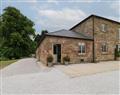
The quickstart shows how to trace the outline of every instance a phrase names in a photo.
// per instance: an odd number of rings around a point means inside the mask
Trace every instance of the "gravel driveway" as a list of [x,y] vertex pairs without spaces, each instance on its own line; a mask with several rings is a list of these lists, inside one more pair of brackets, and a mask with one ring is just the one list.
[[118,61],[108,61],[106,62],[100,62],[96,64],[94,63],[88,63],[84,64],[86,63],[76,64],[71,64],[66,66],[64,65],[56,65],[55,67],[59,69],[63,72],[71,77],[75,77],[87,75],[90,75],[98,73],[111,71],[118,70],[120,69],[120,62]]
[[6,77],[10,76],[22,74],[35,73],[40,72],[40,68],[39,67],[36,63],[36,59],[32,58],[24,58],[26,59],[22,59],[16,62],[15,63],[8,66],[1,70],[2,76],[4,77],[8,76]]
[[[39,94],[108,94],[119,94],[120,87],[119,80],[120,71],[119,70],[102,73],[91,75],[78,77],[72,78],[63,73],[62,72],[62,71],[58,69],[53,67],[50,69],[46,71],[42,71],[36,63],[36,59],[30,58],[26,59],[23,59],[14,64],[9,66],[1,71],[5,74],[2,78],[2,84],[1,92],[2,90],[2,95],[7,94],[13,94],[15,95],[20,94],[24,95]],[[18,66],[14,66],[15,65],[17,65]],[[13,66],[13,68],[11,67]],[[24,70],[21,70],[22,69]]]

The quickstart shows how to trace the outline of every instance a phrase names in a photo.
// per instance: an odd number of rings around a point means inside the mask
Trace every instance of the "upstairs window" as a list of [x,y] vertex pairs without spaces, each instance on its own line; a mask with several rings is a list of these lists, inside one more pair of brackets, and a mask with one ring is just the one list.
[[79,43],[79,51],[77,51],[81,54],[84,54],[86,52],[86,48],[85,43]]
[[103,43],[101,47],[102,51],[103,52],[107,52],[108,50],[107,44],[105,43]]
[[107,25],[105,24],[101,24],[101,31],[106,32],[107,28]]

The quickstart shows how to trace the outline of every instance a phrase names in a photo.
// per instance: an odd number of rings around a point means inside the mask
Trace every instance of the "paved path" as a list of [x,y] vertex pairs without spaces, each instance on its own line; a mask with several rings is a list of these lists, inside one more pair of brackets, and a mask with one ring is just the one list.
[[87,75],[90,75],[98,73],[111,71],[118,70],[120,69],[120,61],[107,61],[103,62],[100,62],[96,64],[94,63],[90,63],[84,64],[86,63],[76,64],[71,64],[66,66],[64,65],[56,65],[55,67],[59,69],[65,73],[66,74],[70,76],[71,77],[75,77]]
[[40,70],[39,66],[37,66],[36,59],[32,58],[24,58],[26,59],[22,59],[16,62],[15,63],[8,66],[1,70],[2,76],[4,77],[8,76],[6,77],[10,76],[22,74],[32,73],[36,73],[41,71]]
[[[23,95],[40,94],[107,94],[105,95],[112,94],[119,94],[120,88],[119,88],[120,86],[119,81],[120,71],[113,71],[102,73],[91,75],[78,77],[72,78],[61,72],[62,71],[58,69],[53,67],[47,71],[42,71],[41,68],[37,68],[40,67],[36,65],[36,60],[31,58],[27,58],[29,59],[23,59],[13,65],[11,65],[4,69],[5,70],[1,71],[7,74],[3,77],[2,78],[2,87],[0,90],[2,91],[2,95],[7,94],[12,94],[16,95],[19,94]],[[23,70],[19,70],[22,68],[24,68]],[[31,67],[28,67],[28,63],[29,65]],[[16,65],[18,66],[15,66]]]
[[46,73],[46,72],[31,74],[23,75],[8,77],[4,78],[2,82],[2,93],[5,94],[15,94],[13,95],[22,94],[26,95],[31,94],[29,95],[34,94],[105,94],[107,95],[112,94],[116,94],[118,95],[120,90],[119,87],[120,87],[119,82],[119,75],[118,77],[119,72],[118,71],[114,71],[110,72],[97,74],[89,76],[79,77],[74,78],[70,78],[64,75],[64,74],[57,70],[54,69],[49,72]]

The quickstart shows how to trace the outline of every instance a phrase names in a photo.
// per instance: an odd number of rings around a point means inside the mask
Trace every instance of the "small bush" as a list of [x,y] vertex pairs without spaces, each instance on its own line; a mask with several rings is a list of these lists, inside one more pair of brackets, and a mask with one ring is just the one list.
[[120,57],[120,50],[119,52],[116,48],[115,50],[115,57]]
[[64,58],[63,56],[63,62],[70,62],[70,57],[69,56],[65,56]]
[[47,58],[47,62],[53,62],[53,56],[51,55],[50,54]]
[[120,51],[118,51],[116,55],[118,56],[116,57],[120,57]]

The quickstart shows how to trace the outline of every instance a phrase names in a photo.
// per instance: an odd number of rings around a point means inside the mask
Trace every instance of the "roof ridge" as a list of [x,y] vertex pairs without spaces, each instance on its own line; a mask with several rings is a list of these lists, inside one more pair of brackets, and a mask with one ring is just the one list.
[[98,15],[93,14],[89,16],[82,20],[78,23],[74,25],[74,26],[69,29],[70,30],[71,30],[84,22],[90,18],[93,17],[99,18],[110,21],[110,22],[114,22],[120,24],[120,22],[112,19],[107,18],[102,16],[98,16]]
[[45,33],[47,34],[59,32],[62,30],[67,30],[65,29],[61,29],[53,32]]
[[103,16],[97,15],[92,14],[91,16],[92,16],[104,19],[114,22],[119,23],[120,25],[120,22],[116,20],[111,19]]

